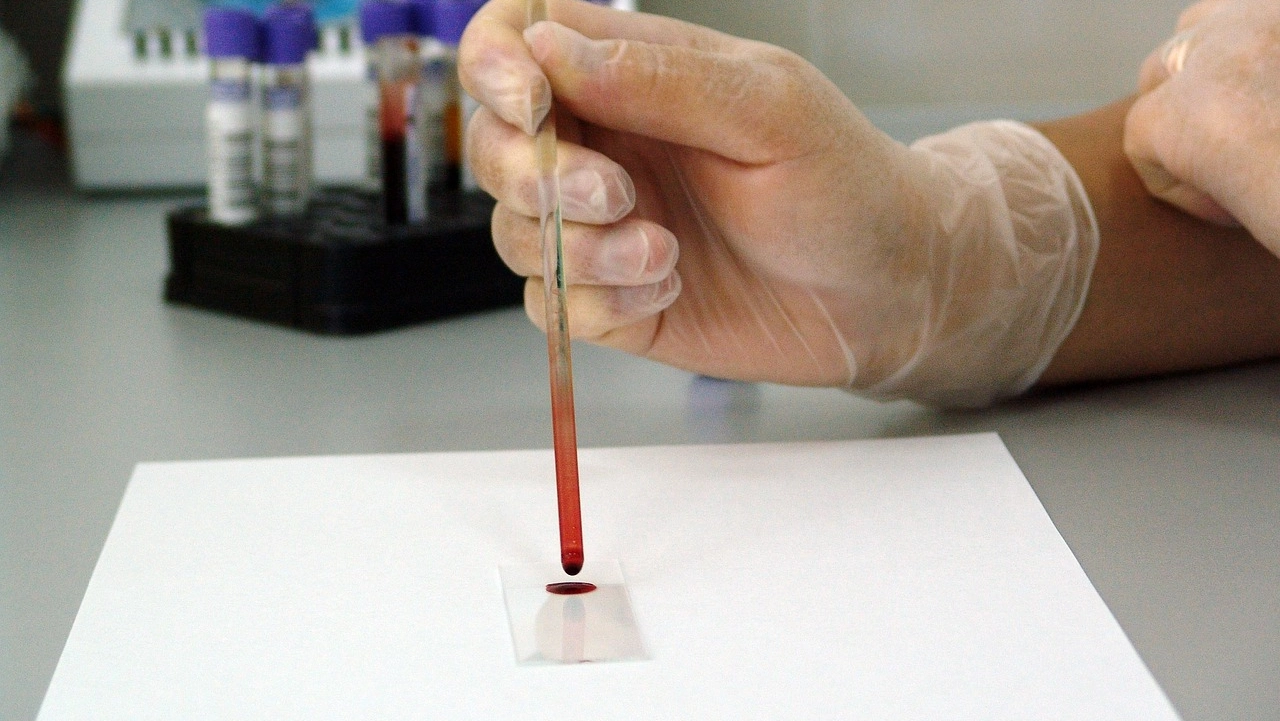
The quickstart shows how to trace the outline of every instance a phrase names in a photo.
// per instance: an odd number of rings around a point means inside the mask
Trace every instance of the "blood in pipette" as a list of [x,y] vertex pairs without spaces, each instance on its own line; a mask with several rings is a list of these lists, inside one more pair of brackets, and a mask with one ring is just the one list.
[[555,334],[548,332],[548,345],[550,358],[554,456],[555,462],[562,568],[570,576],[577,575],[583,567],[584,557],[577,457],[576,428],[569,348],[558,348]]
[[579,595],[595,591],[597,588],[594,584],[586,582],[559,582],[548,584],[545,586],[547,592],[556,595]]

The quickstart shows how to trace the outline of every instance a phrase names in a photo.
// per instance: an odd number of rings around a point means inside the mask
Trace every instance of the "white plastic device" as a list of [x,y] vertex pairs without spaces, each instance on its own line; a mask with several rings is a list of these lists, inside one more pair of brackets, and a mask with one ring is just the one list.
[[[209,69],[207,60],[201,55],[196,28],[158,25],[145,30],[132,30],[126,19],[131,0],[80,0],[72,25],[70,47],[63,77],[75,183],[87,191],[202,186],[206,175],[203,123]],[[357,181],[363,171],[364,152],[362,87],[365,64],[364,54],[354,22],[323,25],[320,48],[311,59],[315,116],[315,171],[319,182]],[[173,5],[192,4],[178,0]]]
[[[199,0],[151,0],[142,13],[127,0],[80,0],[74,17],[63,79],[75,184],[84,190],[117,190],[198,187],[204,185],[206,172],[203,126],[209,68],[200,50],[197,28],[199,20]],[[359,182],[365,169],[364,96],[365,52],[354,20],[321,25],[321,46],[310,61],[314,105],[315,173],[319,183]],[[616,7],[634,10],[635,0],[613,0]]]

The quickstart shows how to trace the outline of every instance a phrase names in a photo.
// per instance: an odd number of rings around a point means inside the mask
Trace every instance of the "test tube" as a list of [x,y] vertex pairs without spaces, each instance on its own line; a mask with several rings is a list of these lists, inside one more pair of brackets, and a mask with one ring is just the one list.
[[483,0],[436,0],[434,29],[436,37],[443,47],[444,71],[448,80],[448,102],[444,115],[445,143],[445,158],[449,187],[473,191],[477,187],[474,177],[462,161],[464,142],[463,133],[478,106],[477,102],[461,89],[457,73],[457,60],[458,46],[465,28],[477,11],[485,4]]
[[263,207],[268,216],[283,217],[300,215],[306,212],[312,189],[312,120],[310,90],[306,60],[309,53],[316,46],[318,35],[312,12],[308,6],[300,4],[275,5],[268,10],[264,19],[264,46],[262,150],[263,164]]
[[437,0],[408,0],[414,15],[415,29],[419,37],[423,73],[419,93],[419,127],[423,152],[424,171],[427,179],[428,196],[457,187],[456,166],[451,180],[446,135],[446,116],[454,100],[456,67],[451,63],[446,47],[436,38],[435,23]]
[[363,99],[364,113],[365,143],[366,147],[364,176],[359,185],[368,190],[377,192],[381,190],[382,174],[379,116],[379,96],[376,65],[373,61],[371,48],[365,48],[368,59],[366,71],[366,81],[362,87],[364,95]]
[[256,16],[246,10],[216,7],[207,10],[204,17],[206,53],[210,60],[210,93],[205,115],[208,162],[208,213],[211,221],[227,224],[246,224],[256,219],[258,213],[253,180],[253,65],[261,56],[261,28]]
[[435,38],[435,10],[438,0],[406,0],[411,9],[415,31],[419,38],[420,56],[425,61],[438,57],[443,50],[443,45]]
[[421,66],[410,7],[404,3],[372,0],[362,4],[360,13],[362,34],[374,68],[378,84],[378,125],[382,191],[384,216],[388,226],[423,222],[426,218],[426,179],[423,170],[421,138],[416,126],[417,94],[421,76]]
[[[360,185],[369,191],[380,192],[382,183],[381,142],[379,115],[380,104],[377,65],[374,61],[373,43],[367,43],[365,48],[366,64],[366,81],[362,87],[365,118],[364,123],[365,132],[366,158],[364,177]],[[364,5],[361,5],[361,31],[362,41],[366,36],[364,29]]]

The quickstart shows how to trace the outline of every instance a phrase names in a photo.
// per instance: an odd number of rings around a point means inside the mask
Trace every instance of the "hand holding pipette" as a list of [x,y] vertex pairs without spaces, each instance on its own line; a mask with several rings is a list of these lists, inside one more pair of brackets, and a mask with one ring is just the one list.
[[[554,88],[561,136],[559,154],[568,296],[574,335],[712,376],[855,388],[879,397],[911,396],[946,404],[977,405],[1023,390],[1033,382],[1072,325],[1083,300],[1098,241],[1087,203],[1070,167],[1042,136],[1018,124],[986,126],[911,150],[875,129],[821,73],[791,52],[672,20],[567,1],[551,2],[557,22],[526,24],[523,1],[493,0],[477,15],[462,42],[459,67],[464,85],[484,106],[472,124],[469,151],[480,185],[500,200],[493,223],[498,250],[515,271],[531,277],[525,299],[535,324],[546,324],[537,185],[533,130],[548,111]],[[987,178],[977,183],[964,173],[976,166]]]
[[1280,262],[1244,234],[1206,225],[1151,200],[1128,165],[1121,144],[1128,101],[1033,128],[1013,122],[976,123],[903,147],[875,129],[818,70],[788,51],[665,18],[623,13],[568,0],[551,2],[556,23],[527,24],[522,1],[492,0],[472,24],[461,48],[462,81],[486,107],[472,122],[468,154],[482,186],[500,200],[493,221],[495,245],[510,267],[529,278],[525,303],[536,324],[545,324],[533,132],[556,93],[568,297],[573,335],[715,377],[843,387],[878,398],[906,397],[941,405],[981,406],[1033,386],[1162,373],[1276,356],[1280,349]]

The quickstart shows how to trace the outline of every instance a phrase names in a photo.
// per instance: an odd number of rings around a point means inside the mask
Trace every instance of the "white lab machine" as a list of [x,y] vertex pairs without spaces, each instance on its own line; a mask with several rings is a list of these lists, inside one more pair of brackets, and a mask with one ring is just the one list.
[[[209,70],[208,61],[201,54],[198,33],[201,4],[198,0],[169,0],[167,12],[159,0],[83,0],[78,5],[71,28],[70,48],[64,71],[64,84],[75,184],[83,190],[112,190],[202,186],[206,175],[203,122]],[[354,23],[335,22],[322,26],[321,46],[310,61],[314,80],[315,168],[319,182],[355,181],[364,170],[363,99],[364,55]]]
[[[209,67],[200,50],[200,0],[80,0],[74,16],[63,80],[75,184],[85,190],[121,190],[196,187],[204,185],[206,172],[203,126]],[[364,102],[365,54],[354,19],[322,21],[320,49],[312,57],[316,180],[322,184],[358,181],[365,169]],[[615,0],[615,6],[633,10],[634,0]]]

